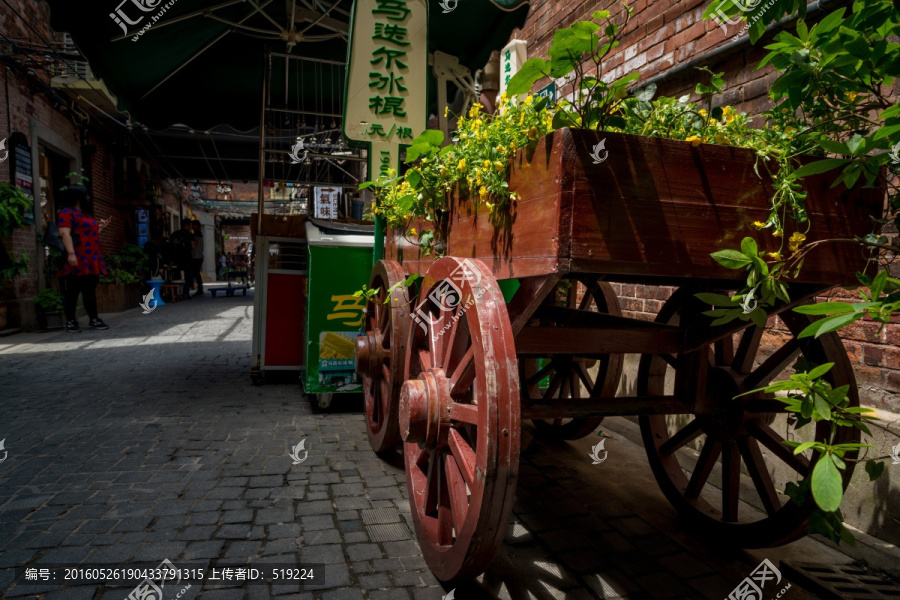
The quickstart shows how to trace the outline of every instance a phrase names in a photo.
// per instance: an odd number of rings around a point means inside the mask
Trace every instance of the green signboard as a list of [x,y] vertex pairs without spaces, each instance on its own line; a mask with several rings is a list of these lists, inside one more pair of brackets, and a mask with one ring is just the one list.
[[309,283],[307,325],[306,375],[304,388],[307,394],[362,391],[362,386],[355,370],[355,338],[364,330],[365,298],[354,297],[353,293],[368,283],[372,262],[372,248],[348,246],[317,246],[309,245]]

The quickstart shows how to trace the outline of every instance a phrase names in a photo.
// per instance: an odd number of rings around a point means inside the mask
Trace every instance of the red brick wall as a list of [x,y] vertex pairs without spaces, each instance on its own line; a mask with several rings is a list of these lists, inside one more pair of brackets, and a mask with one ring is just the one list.
[[[634,14],[624,30],[621,44],[603,64],[603,74],[617,79],[630,72],[639,72],[640,79],[637,84],[738,38],[741,33],[742,25],[728,26],[727,34],[714,22],[702,19],[702,13],[709,4],[709,0],[639,0],[633,3]],[[900,323],[888,325],[877,337],[878,325],[871,322],[859,322],[843,330],[842,335],[859,383],[861,399],[865,404],[900,412]],[[713,62],[703,62],[715,72],[725,72],[726,91],[714,101],[715,105],[730,105],[740,112],[756,115],[772,107],[766,93],[776,75],[771,67],[754,70],[766,51],[760,47],[745,46],[740,51],[721,56]],[[568,0],[560,1],[537,0],[533,3],[524,28],[512,36],[528,41],[528,57],[545,56],[556,30],[579,20],[588,19],[595,10],[609,10],[622,17],[621,2],[609,0],[591,1]],[[614,283],[624,315],[651,321],[674,289]],[[689,68],[685,73],[658,85],[658,95],[678,96],[692,92],[701,73]],[[572,90],[568,84],[557,91],[566,94]],[[537,83],[535,89],[543,87],[549,80]]]

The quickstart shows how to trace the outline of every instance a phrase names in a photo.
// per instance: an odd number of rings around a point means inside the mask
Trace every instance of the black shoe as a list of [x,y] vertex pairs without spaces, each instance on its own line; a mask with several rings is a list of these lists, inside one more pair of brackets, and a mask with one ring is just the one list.
[[82,332],[77,320],[66,321],[66,332]]
[[108,325],[104,323],[101,319],[97,318],[90,320],[89,325],[92,329],[98,329],[105,330],[109,329]]

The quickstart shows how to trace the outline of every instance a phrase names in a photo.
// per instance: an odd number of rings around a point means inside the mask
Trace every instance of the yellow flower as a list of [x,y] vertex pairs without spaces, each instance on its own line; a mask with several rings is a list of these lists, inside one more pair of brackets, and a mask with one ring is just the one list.
[[467,159],[464,158],[460,159],[458,164],[457,169],[462,172],[465,172],[466,168],[466,160]]
[[409,235],[412,236],[416,236],[417,234],[416,228],[411,228],[409,231]]
[[528,138],[531,140],[535,139],[538,137],[539,133],[536,127],[532,126],[529,130],[522,131],[527,134]]
[[773,237],[781,237],[783,236],[783,232],[781,229],[777,229],[772,233]]
[[504,154],[506,151],[505,147],[502,145],[498,146],[494,149],[499,153]]
[[715,119],[711,119],[709,124],[714,126],[718,124],[717,120]]
[[446,117],[450,116],[449,115],[449,106],[445,106],[444,115]]
[[489,169],[491,166],[491,161],[487,159],[486,158],[483,162],[483,165],[484,169]]
[[525,98],[524,103],[525,105],[529,105],[531,104],[533,100],[533,96],[530,95]]
[[734,116],[732,115],[728,115],[725,117],[726,123],[732,123],[734,120]]
[[700,115],[704,117],[707,116],[707,112],[705,109],[701,109],[698,111]]
[[846,93],[846,95],[850,102],[851,102],[855,101],[856,97],[857,97],[858,93],[854,91],[850,91]]
[[765,227],[765,223],[758,221],[756,221],[752,224],[755,228],[760,229],[761,229]]
[[505,168],[505,164],[500,161],[496,161],[493,163],[496,170],[499,171],[503,171]]
[[769,252],[768,251],[767,256],[774,260],[779,261],[783,260],[782,259],[781,253],[776,251],[777,252]]
[[487,197],[488,192],[486,187],[485,186],[481,186],[479,190],[479,194],[482,199]]
[[692,135],[685,139],[685,141],[691,142],[692,146],[697,147],[695,146],[699,146],[702,141],[698,136],[694,135]]
[[797,252],[801,244],[806,240],[806,236],[803,234],[798,232],[794,232],[789,240],[789,249],[793,252]]
[[509,98],[509,97],[506,91],[504,91],[501,95],[500,101],[502,102],[500,103],[504,103],[508,102]]

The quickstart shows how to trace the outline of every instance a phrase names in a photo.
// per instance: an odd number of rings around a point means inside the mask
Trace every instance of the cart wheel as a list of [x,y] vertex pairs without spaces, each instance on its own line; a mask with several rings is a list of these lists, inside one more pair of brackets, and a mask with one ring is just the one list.
[[[624,356],[620,354],[589,358],[559,354],[541,358],[520,359],[520,379],[522,395],[532,401],[553,398],[572,399],[613,396],[618,388]],[[581,278],[577,280],[563,280],[547,300],[578,310],[620,316],[621,312],[618,300],[611,286],[594,278]],[[549,421],[534,419],[535,424],[541,434],[555,439],[574,440],[588,436],[597,429],[603,420],[603,416],[566,419],[559,418]],[[572,319],[554,321],[541,318],[541,326],[572,326]],[[596,377],[590,372],[598,361]],[[581,300],[577,299],[579,291],[583,294]],[[546,380],[547,386],[540,385]]]
[[[667,374],[698,382],[705,387],[709,412],[686,417],[658,415],[640,417],[640,427],[652,470],[664,494],[679,511],[722,540],[729,540],[743,548],[757,548],[781,545],[804,536],[815,504],[811,498],[801,507],[779,492],[789,480],[798,482],[810,474],[815,462],[804,453],[794,456],[792,449],[782,443],[785,437],[775,429],[784,429],[786,425],[774,426],[776,416],[786,412],[773,395],[760,393],[735,398],[740,394],[793,374],[794,360],[801,357],[814,364],[835,363],[826,378],[834,387],[849,385],[850,406],[859,406],[858,389],[845,349],[836,333],[800,340],[797,336],[810,321],[806,316],[781,308],[777,319],[786,326],[779,329],[767,326],[764,330],[751,323],[744,331],[709,346],[707,361],[678,361],[673,355],[643,355],[637,379],[639,395],[665,395]],[[655,321],[676,325],[681,309],[692,300],[688,291],[681,288],[664,306]],[[801,442],[828,439],[830,422],[792,431],[791,439]],[[834,442],[858,442],[861,434],[853,427],[838,427]],[[740,498],[760,506],[764,513],[739,514]],[[846,489],[855,463],[848,459],[842,482]],[[695,440],[699,452],[676,452]],[[741,477],[742,460],[750,481]],[[711,478],[720,486],[708,485]],[[721,455],[721,469],[715,468]]]
[[[374,265],[369,284],[369,289],[378,289],[378,293],[367,301],[365,335],[358,337],[356,342],[357,370],[363,382],[368,438],[373,451],[380,453],[395,447],[401,442],[398,421],[398,407],[400,388],[403,381],[403,362],[407,340],[409,313],[409,293],[404,285],[396,285],[405,279],[403,268],[397,261],[380,260]],[[388,290],[392,290],[389,306],[385,304]]]
[[331,406],[333,398],[333,393],[320,393],[316,395],[316,399],[317,407],[322,410],[328,410]]
[[489,269],[481,261],[443,258],[433,264],[424,278],[406,352],[405,382],[400,395],[400,429],[404,442],[404,457],[411,511],[422,553],[430,569],[440,580],[450,581],[474,577],[487,569],[503,540],[514,497],[520,446],[520,408],[514,340],[503,296]]

